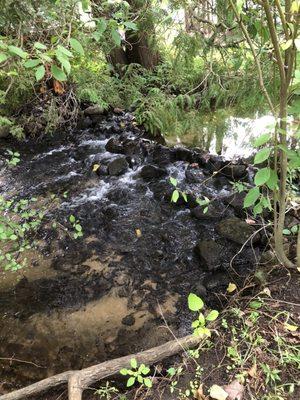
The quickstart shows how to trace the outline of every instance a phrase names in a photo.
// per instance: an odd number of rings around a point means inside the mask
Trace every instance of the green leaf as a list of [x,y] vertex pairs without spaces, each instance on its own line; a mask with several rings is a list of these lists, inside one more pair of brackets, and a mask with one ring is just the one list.
[[71,65],[69,61],[63,54],[58,51],[56,51],[56,57],[61,64],[62,68],[63,67],[67,74],[69,74],[71,71]]
[[271,171],[269,167],[259,169],[255,176],[254,181],[255,185],[259,186],[263,185],[270,179]]
[[0,52],[0,63],[1,63],[7,60],[8,59],[8,55],[4,54],[6,53]]
[[191,326],[193,327],[191,328],[195,328],[199,327],[200,323],[200,321],[199,320],[194,320],[196,321],[193,321]]
[[145,365],[143,369],[142,367],[142,372],[144,375],[148,375],[150,371],[150,368],[146,366]]
[[131,367],[135,369],[136,369],[138,365],[136,359],[131,359],[130,362]]
[[98,18],[97,25],[97,33],[100,35],[102,35],[105,31],[107,27],[107,21],[105,19],[101,18],[99,20]]
[[121,37],[118,31],[114,29],[111,30],[111,35],[114,42],[117,47],[119,47],[121,44]]
[[251,301],[249,305],[251,307],[249,308],[256,309],[260,309],[262,306],[262,302],[258,301],[254,301],[256,300],[252,301]]
[[68,49],[61,45],[58,45],[57,48],[57,50],[66,56],[70,58],[74,56],[73,55]]
[[260,189],[257,187],[253,187],[255,188],[250,189],[246,196],[244,200],[244,208],[246,208],[250,207],[255,204],[260,195]]
[[134,377],[130,377],[127,382],[127,387],[130,387],[134,385],[136,378]]
[[90,0],[82,0],[81,2],[83,11],[85,12],[89,11],[90,5]]
[[120,372],[120,374],[124,376],[128,375],[128,370],[126,369],[121,369]]
[[206,320],[209,321],[213,321],[217,319],[219,315],[219,312],[217,310],[213,310],[206,316]]
[[181,192],[183,198],[185,202],[188,202],[187,195],[185,192]]
[[178,190],[174,190],[172,195],[171,202],[176,203],[178,201],[179,197],[179,192]]
[[170,178],[170,183],[175,187],[177,187],[177,180],[175,178],[171,177]]
[[83,47],[80,42],[76,39],[74,38],[70,38],[70,45],[74,51],[81,55],[84,55],[84,51]]
[[51,67],[51,72],[54,78],[59,81],[66,81],[67,79],[67,77],[65,73],[59,68],[54,64],[52,64]]
[[35,48],[41,50],[46,50],[47,48],[47,46],[39,42],[35,42],[34,45]]
[[271,134],[269,133],[265,133],[267,134],[263,134],[256,139],[253,144],[254,147],[260,147],[262,145],[266,144],[271,138]]
[[24,63],[24,67],[30,69],[35,67],[39,65],[40,63],[41,65],[41,60],[39,59],[29,59],[31,60],[28,60]]
[[245,0],[237,0],[236,6],[237,8],[238,13],[240,14],[242,10],[243,6],[245,2]]
[[198,311],[202,309],[204,305],[204,304],[201,298],[196,295],[197,294],[190,293],[188,297],[188,306],[191,311]]
[[82,228],[80,224],[76,224],[75,227],[76,231],[81,232],[82,230]]
[[26,59],[28,55],[29,54],[21,49],[21,48],[14,46],[10,45],[12,46],[8,46],[8,49],[11,54],[14,55],[18,56],[23,59]]
[[125,21],[127,22],[124,22],[125,27],[131,30],[138,30],[137,24],[133,22],[129,21]]
[[70,215],[69,220],[72,224],[73,223],[77,220],[76,219],[74,215]]
[[14,234],[10,236],[10,240],[11,240],[15,241],[19,238]]
[[150,378],[144,378],[144,383],[146,387],[151,388],[152,386],[152,382]]
[[42,65],[38,67],[35,72],[35,76],[37,81],[40,81],[45,75],[46,71],[44,65]]
[[291,235],[291,231],[288,229],[283,229],[283,234],[286,235]]
[[272,150],[271,148],[263,148],[257,153],[254,160],[254,164],[258,164],[263,162],[268,159]]
[[278,176],[276,171],[272,169],[270,169],[270,177],[268,181],[266,183],[269,189],[271,190],[275,190],[277,188],[278,184]]

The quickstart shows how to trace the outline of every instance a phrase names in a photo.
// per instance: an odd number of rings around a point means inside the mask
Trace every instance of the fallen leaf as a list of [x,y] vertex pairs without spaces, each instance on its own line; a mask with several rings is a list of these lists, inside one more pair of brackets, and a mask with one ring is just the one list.
[[271,297],[271,292],[269,288],[265,288],[263,291],[264,295],[265,294],[269,297]]
[[96,172],[100,167],[100,165],[98,164],[94,164],[93,167],[93,172]]
[[245,220],[247,224],[252,225],[256,224],[256,221],[252,219],[249,218]]
[[226,400],[242,400],[244,394],[245,388],[243,385],[242,386],[238,380],[234,380],[228,385],[224,386],[225,391],[228,395],[228,399]]
[[227,288],[227,292],[230,293],[234,292],[237,288],[237,286],[233,283],[229,283],[228,287]]
[[199,168],[199,164],[197,163],[194,163],[190,164],[191,168]]
[[136,235],[139,239],[142,235],[142,233],[140,229],[136,229]]
[[286,329],[291,332],[293,332],[297,331],[298,327],[298,326],[293,325],[286,323],[284,325],[285,329]]
[[61,95],[65,92],[65,91],[62,84],[58,81],[54,79],[53,82],[53,88],[55,93]]
[[209,393],[210,391],[210,396],[212,399],[219,400],[225,400],[228,398],[228,394],[222,387],[217,385],[214,385],[210,388]]
[[257,374],[257,367],[256,362],[248,371],[248,375],[253,378],[255,378]]
[[203,384],[201,384],[199,388],[195,391],[194,396],[196,400],[207,400],[207,396],[204,395],[203,388]]
[[300,267],[299,268],[298,266],[297,271],[300,272]]

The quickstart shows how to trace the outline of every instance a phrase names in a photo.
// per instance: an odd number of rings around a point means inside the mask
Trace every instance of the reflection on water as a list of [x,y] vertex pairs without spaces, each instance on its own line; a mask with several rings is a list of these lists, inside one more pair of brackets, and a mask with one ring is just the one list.
[[274,126],[274,118],[269,115],[263,116],[243,117],[233,116],[229,111],[221,110],[203,116],[203,123],[199,126],[199,130],[197,134],[192,134],[188,133],[180,137],[172,137],[168,138],[169,144],[183,144],[190,147],[198,147],[216,154],[220,154],[229,159],[241,157],[249,157],[253,152],[252,144],[254,139]]

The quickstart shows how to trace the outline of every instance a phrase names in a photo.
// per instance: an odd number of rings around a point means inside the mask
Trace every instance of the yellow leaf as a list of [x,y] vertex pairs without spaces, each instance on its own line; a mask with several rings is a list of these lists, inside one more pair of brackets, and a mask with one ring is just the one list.
[[300,6],[300,2],[297,0],[296,0],[292,2],[291,8],[291,12],[293,13],[297,13],[299,10]]
[[257,374],[257,367],[256,362],[248,371],[248,373],[250,377],[255,378]]
[[221,387],[217,385],[213,385],[210,389],[210,396],[212,399],[219,400],[226,400],[228,396],[228,393]]
[[229,283],[228,287],[227,288],[227,292],[230,293],[234,292],[237,288],[237,286],[233,283]]
[[139,239],[142,235],[142,233],[140,229],[136,229],[136,235]]
[[100,167],[100,165],[98,164],[94,164],[93,167],[93,172],[96,172]]
[[285,323],[284,325],[285,329],[287,329],[289,331],[293,332],[297,331],[298,327],[299,326],[290,325],[292,324]]
[[287,41],[286,42],[281,44],[282,51],[283,49],[284,51],[291,47],[292,43],[293,45],[293,40],[291,39]]

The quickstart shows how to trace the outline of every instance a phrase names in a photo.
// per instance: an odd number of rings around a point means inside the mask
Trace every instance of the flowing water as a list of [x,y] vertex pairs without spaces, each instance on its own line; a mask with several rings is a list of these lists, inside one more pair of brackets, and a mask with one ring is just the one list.
[[[94,126],[63,135],[43,138],[39,141],[29,140],[24,143],[2,142],[0,156],[5,160],[5,146],[21,152],[21,163],[15,168],[8,168],[5,162],[0,172],[0,192],[7,197],[37,198],[40,205],[54,193],[56,199],[48,211],[43,225],[35,239],[34,248],[27,253],[28,267],[16,272],[1,272],[0,277],[0,352],[1,378],[0,392],[9,391],[67,369],[79,369],[115,357],[128,354],[160,344],[172,338],[169,327],[179,336],[190,332],[191,314],[187,311],[186,298],[190,292],[199,293],[208,305],[220,309],[223,304],[217,294],[225,291],[229,281],[239,279],[227,262],[241,248],[237,242],[227,240],[219,234],[216,225],[222,220],[240,213],[226,200],[232,191],[232,169],[227,166],[227,172],[215,174],[216,169],[226,167],[221,158],[210,156],[200,151],[181,148],[170,149],[143,138],[143,131],[137,128],[131,114],[103,116]],[[226,250],[226,263],[221,260],[217,270],[205,267],[195,252],[197,242],[213,239]],[[233,156],[232,139],[239,145],[239,128],[248,135],[249,123],[229,120],[229,133],[222,142],[228,156]],[[241,276],[246,276],[253,267],[254,260],[247,248],[232,264]],[[179,187],[190,195],[188,205],[181,199],[176,205],[170,203],[172,187],[169,181],[170,176],[176,178]],[[212,209],[207,215],[195,217],[193,199],[204,196],[212,200]],[[83,228],[84,236],[76,240],[72,237],[69,217],[72,213],[79,220]],[[235,166],[246,182],[251,178],[251,172],[245,164],[239,163]],[[111,162],[126,156],[125,167],[113,175]],[[142,168],[149,164],[157,166],[154,175],[149,177]],[[108,146],[113,137],[116,142],[115,150]],[[14,361],[8,362],[10,358],[29,362]],[[92,171],[96,164],[99,170]],[[244,155],[249,155],[246,148]]]

